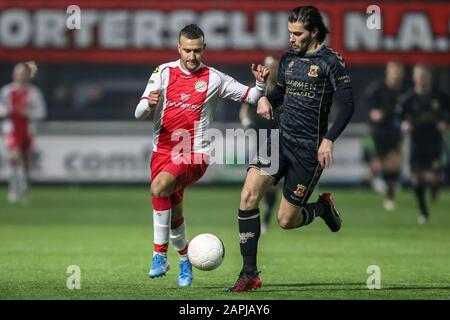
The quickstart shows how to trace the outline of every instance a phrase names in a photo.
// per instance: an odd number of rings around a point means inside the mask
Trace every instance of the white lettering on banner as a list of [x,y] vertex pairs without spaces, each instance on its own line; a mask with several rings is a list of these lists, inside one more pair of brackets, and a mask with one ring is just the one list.
[[0,23],[0,44],[6,47],[11,49],[24,47],[28,46],[31,39],[32,24],[31,20],[30,15],[26,10],[16,9],[11,9],[3,12],[1,16]]
[[94,29],[99,20],[96,11],[83,10],[81,24],[81,28],[74,33],[74,40],[76,48],[87,48],[93,45],[94,41]]
[[433,34],[431,29],[430,22],[425,14],[416,13],[414,14],[408,14],[404,15],[399,33],[399,45],[400,49],[404,51],[408,51],[415,48],[420,49],[424,51],[432,51],[433,47]]
[[158,36],[163,33],[164,16],[161,12],[147,11],[142,12],[138,12],[135,17],[134,29],[133,38],[133,43],[134,47],[139,48],[151,47],[156,48],[163,48],[164,45],[162,37]]
[[366,15],[359,13],[355,12],[347,14],[345,21],[345,35],[344,39],[345,43],[345,48],[349,50],[355,51],[363,49],[363,50],[374,51],[380,48],[380,44],[382,39],[382,32],[377,29],[371,29],[367,28],[366,23]]
[[[447,38],[434,35],[431,25],[430,17],[423,13],[416,12],[404,13],[401,19],[398,30],[398,37],[392,36],[384,35],[382,29],[374,28],[368,28],[367,23],[367,16],[358,12],[346,13],[345,20],[345,35],[344,40],[345,49],[351,51],[358,51],[362,50],[373,51],[395,51],[408,52],[413,49],[417,49],[424,52],[443,52],[448,51],[449,43]],[[449,21],[449,32],[450,30],[450,19]]]
[[101,22],[99,37],[99,41],[102,47],[107,48],[124,49],[129,47],[128,40],[127,28],[128,20],[128,13],[124,11],[111,11],[106,12]]
[[40,48],[53,47],[58,48],[62,48],[67,46],[67,39],[64,33],[67,31],[66,20],[67,19],[66,15],[61,15],[61,11],[57,10],[41,10],[36,13],[36,34],[35,45]]
[[[74,30],[72,37],[67,31],[68,18],[66,10],[58,9],[39,9],[32,11],[14,8],[3,10],[0,14],[0,45],[13,49],[30,47],[41,48],[103,48],[126,49],[139,48],[173,49],[177,42],[179,30],[188,23],[197,23],[204,31],[209,50],[223,50],[227,49],[246,50],[262,49],[267,50],[283,50],[288,47],[287,12],[260,10],[254,11],[254,17],[250,17],[246,11],[213,9],[196,12],[192,10],[175,10],[167,12],[160,10],[123,10],[117,9],[101,10],[83,9],[80,13],[81,27]],[[400,14],[397,33],[393,35],[384,34],[382,26],[383,15],[371,7],[373,14],[369,18],[365,11],[347,11],[342,15],[344,49],[348,51],[395,51],[405,52],[416,49],[426,52],[446,52],[449,47],[449,41],[446,34],[439,35],[434,33],[431,24],[432,15],[423,12],[405,11]],[[323,16],[326,25],[331,29],[330,37],[333,36],[333,27],[329,22],[329,18],[325,12]],[[98,44],[94,41],[98,37]]]

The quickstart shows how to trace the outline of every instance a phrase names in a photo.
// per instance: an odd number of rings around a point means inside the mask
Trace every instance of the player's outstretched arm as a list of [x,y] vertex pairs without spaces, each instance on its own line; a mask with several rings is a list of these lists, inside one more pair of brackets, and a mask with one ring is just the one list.
[[149,96],[143,96],[137,106],[135,112],[135,118],[139,120],[143,120],[147,118],[158,103],[162,91],[156,90],[155,91],[151,91],[148,95]]
[[269,75],[269,69],[266,67],[259,64],[258,65],[252,64],[251,69],[256,81],[256,83],[255,87],[250,88],[248,95],[245,101],[251,104],[257,104],[259,99],[265,94],[266,90],[266,82]]
[[155,68],[151,76],[137,106],[135,110],[135,118],[139,120],[143,120],[147,118],[159,103],[161,97],[162,83],[162,74],[166,68],[162,65]]

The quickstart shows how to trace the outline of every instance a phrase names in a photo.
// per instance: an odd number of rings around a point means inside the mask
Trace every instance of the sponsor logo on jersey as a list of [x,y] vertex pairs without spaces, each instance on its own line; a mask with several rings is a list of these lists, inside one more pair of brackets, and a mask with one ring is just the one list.
[[202,80],[198,80],[200,81],[197,81],[194,85],[196,91],[202,93],[200,92],[205,92],[207,89],[207,82]]
[[194,110],[198,110],[203,108],[203,105],[192,104],[190,103],[186,103],[182,101],[176,101],[168,100],[166,104],[167,107],[177,107],[185,109]]
[[294,189],[294,193],[296,196],[303,197],[304,195],[304,193],[306,188],[305,186],[301,184],[297,184],[297,187],[295,191]]
[[182,102],[186,102],[190,97],[190,94],[181,94],[181,100]]
[[319,66],[314,64],[312,66],[311,64],[308,74],[309,77],[316,77],[318,76],[318,72]]
[[248,240],[248,239],[253,238],[255,237],[255,233],[251,232],[247,232],[243,233],[240,233],[239,236],[240,242],[241,244],[245,244]]

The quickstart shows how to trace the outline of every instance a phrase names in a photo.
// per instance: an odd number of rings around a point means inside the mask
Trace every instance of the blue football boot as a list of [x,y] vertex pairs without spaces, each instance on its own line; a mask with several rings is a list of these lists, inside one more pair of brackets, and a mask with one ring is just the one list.
[[166,256],[161,254],[156,253],[153,257],[152,259],[152,263],[151,268],[149,273],[149,277],[152,278],[161,277],[165,275],[169,269],[169,263]]
[[181,286],[189,286],[192,284],[193,276],[192,270],[192,266],[189,260],[185,260],[180,260],[180,271],[178,279],[178,285]]

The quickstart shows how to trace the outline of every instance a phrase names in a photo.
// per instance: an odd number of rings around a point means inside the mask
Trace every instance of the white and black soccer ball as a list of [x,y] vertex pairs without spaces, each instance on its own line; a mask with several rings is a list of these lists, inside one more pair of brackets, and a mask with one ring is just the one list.
[[208,233],[198,235],[191,240],[188,247],[188,257],[192,265],[199,270],[208,271],[215,269],[221,264],[224,258],[225,252],[224,246],[222,241],[216,236]]

